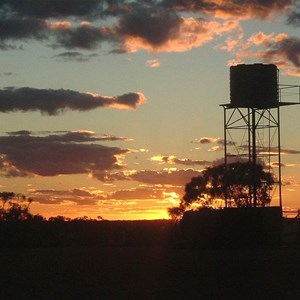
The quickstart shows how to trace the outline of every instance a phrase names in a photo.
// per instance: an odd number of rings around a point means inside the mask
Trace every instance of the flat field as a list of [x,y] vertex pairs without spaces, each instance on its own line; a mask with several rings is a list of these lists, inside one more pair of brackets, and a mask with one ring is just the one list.
[[60,247],[34,248],[0,248],[0,299],[143,299],[300,299],[300,249],[293,247],[284,247],[272,249],[237,249],[233,250],[185,249],[163,246],[153,246],[131,247],[126,246]]

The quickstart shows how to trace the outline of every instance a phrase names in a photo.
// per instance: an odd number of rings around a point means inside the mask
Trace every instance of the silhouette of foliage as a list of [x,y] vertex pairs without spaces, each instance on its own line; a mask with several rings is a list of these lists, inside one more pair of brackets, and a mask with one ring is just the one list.
[[0,195],[0,197],[2,201],[2,209],[4,209],[5,205],[6,204],[8,200],[13,199],[15,197],[15,193],[11,192],[1,192]]
[[28,198],[22,194],[16,194],[12,192],[0,192],[0,198],[2,201],[2,206],[0,210],[0,221],[12,222],[32,220],[37,221],[41,221],[45,219],[40,215],[34,215],[30,213],[30,209],[29,207],[32,202],[32,198]]
[[52,217],[49,218],[48,221],[53,222],[62,222],[71,221],[71,219],[67,217],[59,215],[58,216]]
[[261,164],[257,164],[236,162],[227,165],[223,164],[218,166],[210,167],[203,171],[202,175],[197,177],[192,178],[190,182],[185,185],[185,193],[178,207],[172,207],[167,210],[172,219],[177,219],[181,217],[185,210],[195,203],[200,207],[212,207],[215,199],[219,199],[226,200],[229,206],[242,207],[249,207],[253,205],[253,186],[255,186],[256,194],[256,206],[265,206],[269,204],[271,200],[270,195],[274,182],[275,182],[274,177],[270,172],[266,172]]
[[167,209],[168,213],[172,220],[176,223],[180,221],[181,217],[183,214],[185,210],[185,207],[181,202],[179,206],[170,207]]

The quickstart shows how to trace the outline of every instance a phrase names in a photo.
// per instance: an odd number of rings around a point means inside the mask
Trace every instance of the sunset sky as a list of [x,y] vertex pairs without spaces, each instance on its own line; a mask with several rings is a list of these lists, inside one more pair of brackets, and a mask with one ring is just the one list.
[[[187,182],[194,176],[223,158],[223,109],[218,105],[229,102],[229,66],[241,63],[275,63],[280,71],[280,84],[300,85],[300,1],[284,0],[138,0],[0,0],[0,61],[1,65],[0,110],[1,135],[0,140],[0,191],[11,191],[24,194],[34,200],[31,207],[33,213],[39,213],[46,217],[61,215],[73,218],[83,216],[95,217],[100,216],[106,219],[146,219],[167,218],[167,208],[178,203]],[[300,208],[300,106],[281,108],[281,142],[284,152],[282,156],[283,192],[283,204],[285,208]]]

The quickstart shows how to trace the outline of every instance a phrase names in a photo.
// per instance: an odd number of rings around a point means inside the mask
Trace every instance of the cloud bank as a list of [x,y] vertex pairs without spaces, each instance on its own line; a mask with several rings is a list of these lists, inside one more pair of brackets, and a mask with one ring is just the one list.
[[[300,77],[299,56],[299,36],[286,37],[285,41],[275,41],[261,44],[259,49],[251,49],[259,44],[251,44],[251,39],[244,41],[243,21],[253,19],[272,21],[276,21],[278,16],[285,18],[286,24],[298,28],[300,24],[300,5],[294,0],[191,0],[187,1],[177,0],[149,0],[145,1],[131,0],[83,0],[43,1],[42,6],[39,0],[28,1],[2,0],[0,4],[0,50],[24,49],[27,42],[34,40],[56,49],[65,49],[62,53],[54,55],[55,59],[80,62],[87,61],[98,55],[94,53],[88,54],[81,51],[89,51],[98,49],[104,45],[109,47],[111,54],[133,53],[142,50],[153,52],[184,52],[204,45],[223,36],[227,37],[227,44],[215,48],[233,52],[234,57],[228,64],[243,63],[254,58],[267,63],[274,63],[285,69],[287,74]],[[148,61],[148,67],[156,67],[160,64],[155,61]]]
[[[16,42],[32,39],[46,42],[54,47],[62,47],[69,50],[80,49],[92,50],[98,47],[103,43],[110,43],[116,53],[129,52],[145,49],[152,51],[185,51],[194,47],[198,47],[215,37],[231,30],[237,26],[237,22],[228,19],[242,20],[253,18],[265,19],[275,14],[286,12],[292,4],[292,0],[248,0],[244,1],[226,0],[219,1],[213,0],[192,0],[188,1],[174,0],[127,1],[89,0],[44,1],[42,5],[39,0],[28,1],[2,0],[0,4],[0,14],[1,18],[0,27],[0,45],[3,50],[13,48]],[[298,14],[290,14],[289,23],[298,23]],[[216,18],[220,21],[213,21],[212,18]]]
[[35,136],[26,131],[21,131],[0,137],[0,169],[2,176],[10,177],[41,176],[49,176],[79,174],[93,175],[93,173],[109,171],[123,168],[121,158],[131,151],[127,149],[121,149],[117,147],[110,147],[98,144],[97,141],[110,140],[115,139],[111,136],[95,137],[93,133],[82,131],[40,136]]
[[[108,141],[133,141],[130,138],[107,135],[97,136],[94,132],[85,130],[71,131],[51,133],[45,132],[44,134],[22,130],[21,131],[9,132],[5,135],[0,137],[0,175],[6,177],[56,176],[61,175],[85,174],[103,182],[126,181],[136,181],[144,184],[157,185],[161,185],[184,186],[191,178],[200,174],[202,170],[184,169],[179,170],[175,168],[170,169],[156,170],[127,170],[123,161],[126,156],[134,151],[132,150],[106,146],[99,144]],[[206,161],[195,161],[171,157],[172,163],[182,164],[187,166],[198,165],[207,165]],[[170,163],[170,159],[166,158],[162,158],[166,163]]]
[[184,186],[193,177],[199,176],[202,172],[191,168],[187,169],[174,169],[152,170],[132,170],[128,171],[106,172],[96,172],[92,175],[101,181],[112,182],[119,180],[136,181],[144,184],[151,185],[161,185]]

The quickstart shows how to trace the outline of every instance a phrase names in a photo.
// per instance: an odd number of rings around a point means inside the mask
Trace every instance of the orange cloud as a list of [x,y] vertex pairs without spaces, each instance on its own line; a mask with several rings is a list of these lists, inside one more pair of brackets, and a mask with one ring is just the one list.
[[262,32],[260,32],[250,36],[250,37],[248,40],[249,46],[254,45],[256,46],[261,45],[268,45],[271,43],[277,43],[282,41],[288,37],[288,35],[284,33],[282,33],[275,35],[275,33],[272,33],[268,35]]
[[62,29],[66,30],[71,28],[72,26],[71,22],[65,21],[58,21],[56,22],[47,22],[48,27],[53,30],[57,30]]
[[[107,98],[110,102],[111,100],[111,104],[108,105],[109,108],[126,109],[135,109],[141,105],[146,103],[147,102],[146,98],[142,93],[138,92],[136,93],[130,93],[122,95],[117,97],[113,97]],[[129,107],[128,105],[131,101],[132,103],[132,99],[135,99],[135,103],[134,106],[130,105]]]
[[[267,1],[263,0],[247,0],[243,1],[227,0],[209,0],[199,5],[198,9],[205,13],[216,17],[225,19],[235,17],[241,19],[261,18],[262,19],[270,18],[271,16],[277,13],[282,13],[288,10],[289,6],[293,2],[290,0],[271,0]],[[195,4],[197,1],[188,1]]]
[[234,58],[228,61],[228,65],[232,65],[246,62],[254,59],[266,63],[272,63],[277,65],[286,75],[295,76],[300,76],[300,39],[297,37],[290,37],[285,33],[274,34],[276,33],[266,34],[263,32],[259,32],[252,35],[245,41],[242,39],[232,37],[228,38],[224,45],[217,46],[217,49],[228,51],[234,55]]

